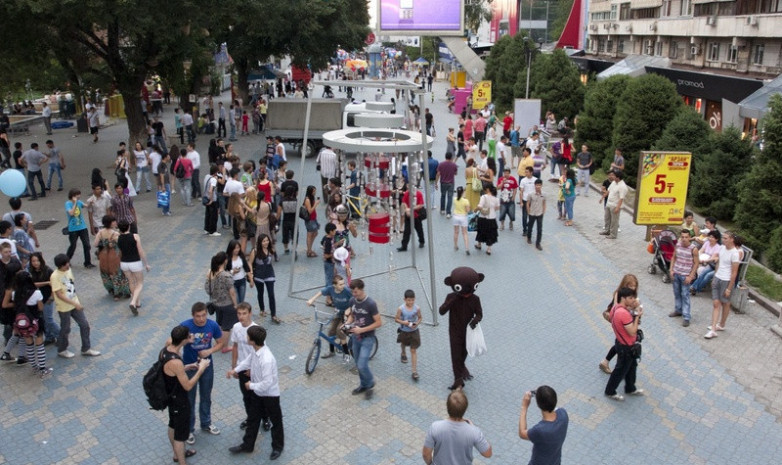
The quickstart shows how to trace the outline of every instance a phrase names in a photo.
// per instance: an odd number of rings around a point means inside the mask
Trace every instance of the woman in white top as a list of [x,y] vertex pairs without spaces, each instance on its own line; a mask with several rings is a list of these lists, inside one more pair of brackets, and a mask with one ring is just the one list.
[[136,142],[133,151],[136,168],[136,181],[135,185],[139,189],[141,189],[141,183],[142,177],[146,180],[146,191],[150,191],[152,186],[150,176],[150,169],[147,157],[147,152],[145,151],[141,142]]
[[487,247],[486,254],[491,256],[491,246],[497,242],[498,234],[498,228],[496,219],[500,204],[499,200],[496,196],[496,187],[492,185],[484,185],[484,193],[481,197],[477,207],[475,210],[479,213],[475,248],[481,250],[481,243],[486,243]]

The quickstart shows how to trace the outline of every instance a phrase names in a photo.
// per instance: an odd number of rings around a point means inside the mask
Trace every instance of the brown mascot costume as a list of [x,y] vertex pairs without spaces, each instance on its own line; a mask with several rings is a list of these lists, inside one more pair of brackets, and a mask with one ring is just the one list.
[[446,285],[451,287],[454,292],[449,293],[444,302],[439,308],[440,315],[444,315],[449,312],[449,334],[451,355],[454,383],[448,388],[453,390],[464,386],[464,381],[472,379],[472,376],[464,364],[467,357],[466,340],[466,332],[468,325],[473,328],[482,320],[482,308],[480,300],[474,293],[478,286],[484,279],[484,274],[480,273],[469,267],[459,267],[454,269],[444,281]]

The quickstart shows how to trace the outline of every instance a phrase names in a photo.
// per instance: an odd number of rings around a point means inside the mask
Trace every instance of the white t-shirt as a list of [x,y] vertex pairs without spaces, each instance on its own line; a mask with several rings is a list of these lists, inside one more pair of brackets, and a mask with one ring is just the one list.
[[717,268],[714,277],[723,281],[729,281],[731,277],[733,264],[740,262],[740,256],[737,248],[728,249],[724,246],[722,246],[719,253],[719,259]]
[[241,257],[237,257],[236,259],[232,259],[231,264],[231,271],[236,270],[238,271],[232,274],[234,281],[240,281],[246,278],[246,272],[244,271],[243,264]]
[[158,166],[162,159],[162,158],[161,154],[157,153],[156,151],[152,151],[149,156],[151,164],[151,169],[153,174],[157,175],[158,173]]
[[230,337],[230,344],[237,345],[238,351],[238,361],[242,361],[250,355],[256,351],[249,342],[247,334],[248,327],[257,326],[257,324],[253,322],[245,328],[240,321],[234,324],[231,330]]
[[506,144],[500,141],[499,140],[496,144],[496,155],[497,159],[504,159],[506,155]]
[[485,194],[480,197],[478,207],[481,211],[488,210],[485,214],[481,213],[481,217],[492,219],[496,219],[497,215],[497,210],[499,207],[500,202],[498,198],[487,194]]
[[147,154],[146,151],[142,150],[143,151],[138,151],[134,150],[133,152],[135,156],[136,160],[136,164],[137,168],[143,168],[148,166]]
[[200,169],[200,154],[196,151],[194,150],[187,153],[186,158],[190,160],[192,163],[194,171],[196,169]]
[[207,174],[204,179],[204,196],[208,195],[210,187],[213,189],[210,198],[211,201],[215,201],[217,197],[217,177],[209,174]]
[[226,181],[223,192],[225,196],[231,197],[229,196],[235,192],[241,195],[245,195],[245,190],[243,185],[239,180],[230,179]]
[[529,198],[529,195],[535,192],[535,186],[534,188],[536,178],[534,176],[530,177],[525,176],[520,180],[519,185],[522,191],[522,200],[526,202]]
[[[44,299],[40,290],[36,289],[28,299],[26,303],[27,306],[33,306],[38,305],[36,304]],[[12,301],[16,292],[12,292],[11,297]]]

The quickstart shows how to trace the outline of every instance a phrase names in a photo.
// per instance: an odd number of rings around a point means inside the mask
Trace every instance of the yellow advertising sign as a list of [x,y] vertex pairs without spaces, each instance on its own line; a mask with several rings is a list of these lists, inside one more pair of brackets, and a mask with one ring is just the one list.
[[639,161],[635,214],[634,223],[641,225],[673,225],[682,223],[685,209],[692,156],[690,152],[642,152]]
[[480,81],[473,85],[472,92],[472,108],[475,110],[480,110],[484,108],[491,100],[491,81]]

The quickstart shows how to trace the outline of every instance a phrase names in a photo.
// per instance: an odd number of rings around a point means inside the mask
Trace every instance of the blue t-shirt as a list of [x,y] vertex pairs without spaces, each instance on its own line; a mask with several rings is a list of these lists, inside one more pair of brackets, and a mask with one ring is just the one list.
[[[212,347],[212,342],[219,340],[222,336],[222,332],[220,326],[213,320],[207,319],[205,326],[197,326],[192,319],[182,321],[181,325],[186,326],[194,337],[193,343],[185,344],[182,357],[184,365],[195,363],[198,358],[198,352]],[[208,358],[211,360],[211,354]]]
[[561,465],[561,458],[562,446],[566,437],[567,429],[569,421],[568,414],[564,408],[559,408],[555,410],[557,416],[554,422],[542,421],[537,424],[528,430],[528,436],[533,445],[532,455],[528,465]]
[[73,216],[67,213],[69,211],[73,208],[74,204],[71,200],[67,200],[65,204],[66,213],[68,216],[68,231],[71,232],[79,231],[87,228],[87,224],[84,220],[83,212],[84,214],[84,205],[82,201],[78,200],[76,204],[76,208]]
[[350,307],[350,299],[352,298],[352,294],[350,290],[346,287],[338,294],[333,286],[327,286],[320,291],[322,295],[327,296],[331,298],[335,308],[340,311],[340,315],[344,315],[345,310]]
[[429,158],[428,161],[428,168],[430,181],[434,181],[436,178],[437,169],[439,164],[437,160],[433,158]]
[[514,129],[510,133],[510,140],[511,146],[515,147],[519,147],[520,145],[519,135],[519,131],[518,131]]

